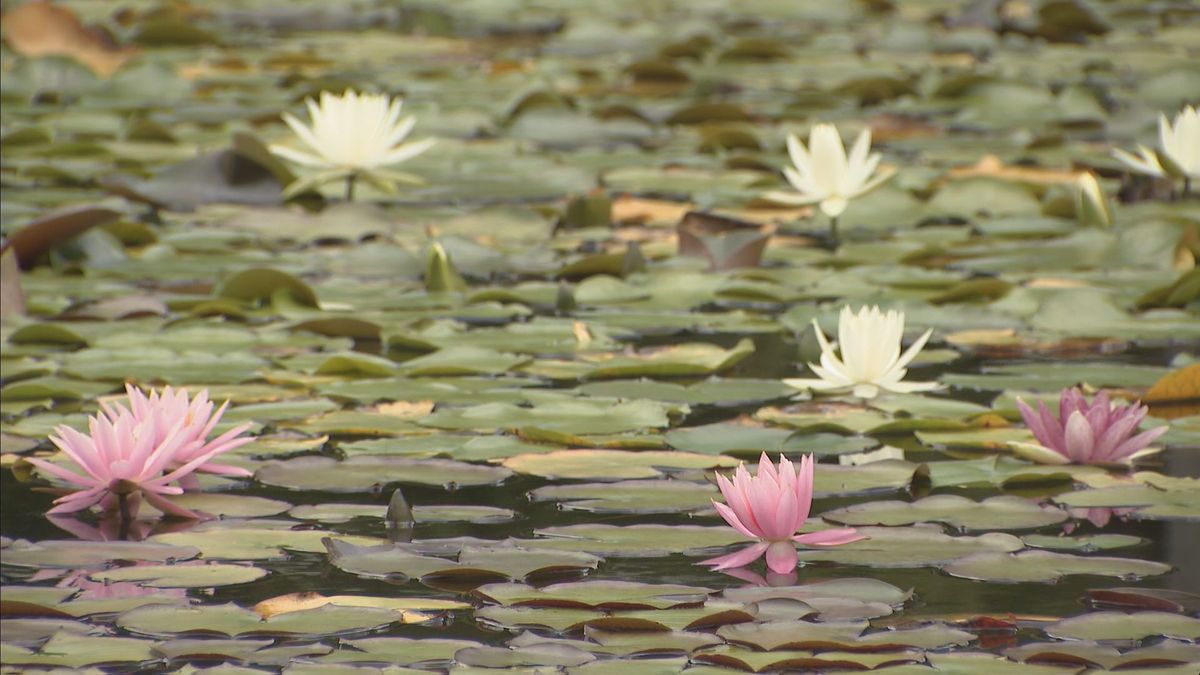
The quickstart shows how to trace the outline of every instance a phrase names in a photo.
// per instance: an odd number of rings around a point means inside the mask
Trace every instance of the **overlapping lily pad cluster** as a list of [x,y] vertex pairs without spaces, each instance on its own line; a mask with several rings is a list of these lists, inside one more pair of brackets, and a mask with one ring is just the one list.
[[[1199,446],[1200,220],[1194,185],[1197,22],[1179,4],[1073,0],[984,3],[893,2],[327,3],[216,2],[122,5],[66,1],[5,3],[0,171],[3,506],[0,662],[12,669],[254,668],[295,673],[402,668],[635,673],[872,669],[888,673],[1074,672],[1139,668],[1195,673],[1200,604],[1181,565],[1200,507],[1200,484],[1185,468]],[[199,432],[183,454],[143,467],[151,498],[119,517],[130,476],[88,472],[79,444],[92,414],[119,426],[125,382],[170,399],[166,418]],[[726,525],[714,504],[751,488],[738,463],[776,486]],[[230,404],[214,427],[189,411],[200,391]],[[779,474],[779,454],[811,468],[811,490]],[[65,503],[80,512],[42,518],[61,489],[83,488]],[[370,108],[372,125],[344,128],[349,105]]]

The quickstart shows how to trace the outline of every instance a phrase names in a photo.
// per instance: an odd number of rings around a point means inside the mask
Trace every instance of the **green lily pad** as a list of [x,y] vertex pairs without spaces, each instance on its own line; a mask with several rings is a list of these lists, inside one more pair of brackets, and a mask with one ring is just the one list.
[[606,479],[613,480],[639,478],[657,478],[672,470],[727,468],[738,464],[733,458],[679,452],[657,451],[634,452],[615,450],[589,449],[577,449],[534,454],[519,455],[502,460],[503,466],[518,473],[553,478],[592,479]]
[[992,497],[979,502],[955,495],[936,495],[909,503],[896,501],[876,501],[822,513],[823,519],[848,525],[905,525],[923,522],[941,522],[963,530],[1016,530],[1037,528],[1061,522],[1069,517],[1065,511],[1051,507],[1038,505],[1022,498],[1005,496]]
[[340,462],[329,457],[302,457],[290,460],[268,462],[259,469],[255,477],[259,482],[295,490],[320,490],[332,492],[367,492],[380,485],[395,482],[429,485],[462,486],[499,484],[513,474],[507,469],[439,459],[417,459],[398,457],[359,455]]
[[213,563],[209,564],[187,564],[155,565],[124,567],[98,572],[90,576],[93,580],[105,582],[133,581],[154,588],[203,588],[243,584],[262,578],[268,574],[267,570],[245,565]]
[[1112,612],[1095,612],[1065,619],[1049,625],[1042,629],[1050,636],[1062,639],[1089,640],[1137,640],[1151,636],[1163,636],[1185,640],[1200,640],[1200,619],[1163,612],[1144,611],[1134,613]]
[[993,532],[977,536],[952,537],[942,533],[939,528],[917,526],[906,528],[861,527],[857,531],[867,539],[828,549],[799,551],[799,559],[806,562],[827,562],[885,568],[900,567],[914,567],[943,565],[975,553],[992,554],[996,557],[1024,548],[1022,541],[1011,535]]
[[156,644],[152,641],[126,637],[108,636],[99,637],[78,635],[62,632],[53,636],[37,650],[28,650],[6,642],[3,646],[3,661],[8,666],[46,666],[76,670],[88,666],[104,664],[135,664],[159,658],[153,649]]
[[1076,574],[1087,574],[1126,578],[1134,578],[1159,575],[1171,571],[1171,566],[1162,563],[1129,558],[1103,557],[1087,557],[1036,550],[1027,550],[1014,553],[981,553],[960,559],[943,566],[943,570],[954,576],[979,580],[1007,582],[1055,582],[1065,575]]
[[198,633],[231,636],[325,636],[379,629],[401,620],[401,614],[392,610],[372,607],[348,607],[332,605],[285,613],[264,619],[252,611],[228,603],[182,609],[169,607],[149,606],[132,610],[117,617],[116,624],[123,629],[135,633],[153,636],[171,636]]
[[625,581],[602,580],[563,583],[537,588],[523,584],[510,583],[490,584],[477,588],[473,593],[486,601],[509,606],[542,606],[609,609],[663,609],[702,602],[713,590],[708,588],[674,584],[650,584]]
[[343,571],[364,576],[454,579],[455,581],[508,579],[519,580],[545,573],[582,572],[596,568],[602,559],[585,553],[558,551],[533,551],[512,547],[498,546],[488,547],[464,546],[459,552],[457,561],[423,555],[409,547],[394,545],[360,547],[330,538],[325,543],[332,564]]
[[0,550],[0,561],[7,565],[42,568],[82,568],[103,565],[115,560],[144,561],[158,563],[189,560],[200,554],[200,550],[194,546],[147,542],[114,541],[108,542],[96,542],[73,540],[46,540],[34,543],[18,539]]
[[541,538],[517,540],[518,544],[525,547],[558,550],[578,550],[606,557],[657,557],[677,553],[694,553],[742,541],[744,537],[730,528],[687,525],[672,526],[648,524],[621,526],[606,524],[582,524],[539,528],[534,532]]
[[719,493],[711,485],[678,480],[631,480],[612,483],[592,483],[544,486],[530,492],[529,497],[534,501],[556,501],[562,508],[604,513],[690,513],[710,510],[712,499],[717,498]]
[[462,408],[447,408],[438,410],[419,421],[423,426],[451,430],[492,430],[534,427],[573,434],[606,434],[666,427],[670,423],[668,412],[675,409],[667,404],[643,400],[614,402],[602,399],[598,401],[580,400],[553,401],[531,407],[524,407],[509,403],[488,403]]

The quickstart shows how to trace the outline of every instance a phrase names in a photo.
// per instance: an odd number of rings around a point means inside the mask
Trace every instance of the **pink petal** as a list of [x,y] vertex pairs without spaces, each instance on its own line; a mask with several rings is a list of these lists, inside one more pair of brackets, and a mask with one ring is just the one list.
[[[1018,397],[1016,404],[1021,415],[1027,426],[1037,439],[1041,445],[1052,448],[1053,438],[1047,427],[1045,416],[1036,412],[1022,400]],[[1046,410],[1043,404],[1042,409]]]
[[795,487],[796,500],[799,508],[796,520],[796,525],[793,531],[798,530],[807,520],[810,514],[813,495],[814,471],[814,457],[810,454],[802,457]]
[[766,551],[766,559],[768,568],[772,571],[781,574],[785,574],[795,569],[798,562],[798,556],[794,544],[789,540],[771,542]]
[[799,506],[796,500],[796,493],[792,490],[780,489],[774,513],[774,530],[766,533],[766,539],[781,539],[791,537],[798,529],[796,518],[799,512]]
[[760,481],[765,477],[769,477],[773,482],[778,483],[778,474],[774,465],[770,460],[765,450],[761,454],[757,469],[757,477]]
[[152,491],[147,490],[142,493],[147,502],[165,514],[190,519],[199,520],[203,519],[200,515],[190,510],[175,504],[168,499]]
[[729,507],[719,502],[713,500],[713,506],[725,521],[738,532],[751,539],[757,539],[760,535],[753,532],[743,525],[734,511]]
[[1132,415],[1124,415],[1114,421],[1096,437],[1094,457],[1102,461],[1110,459],[1115,449],[1123,442],[1128,439],[1131,431],[1137,426],[1139,419]]
[[72,513],[87,509],[101,501],[107,493],[107,487],[98,487],[88,490],[74,493],[56,500],[56,506],[47,511],[47,515]]
[[1065,440],[1063,431],[1066,418],[1059,419],[1054,417],[1053,413],[1049,409],[1044,403],[1039,402],[1039,414],[1047,434],[1043,446],[1053,449],[1061,453],[1065,451]]
[[867,539],[864,535],[859,534],[855,528],[838,528],[794,536],[793,541],[809,546],[832,546],[845,544]]
[[759,542],[731,554],[724,555],[698,562],[697,564],[714,566],[714,570],[742,567],[758,559],[768,548],[768,544],[764,542]]
[[1169,426],[1165,425],[1163,426],[1154,428],[1141,433],[1125,441],[1116,448],[1107,459],[1109,461],[1119,461],[1129,456],[1150,445],[1160,436],[1168,431]]
[[[752,538],[757,538],[761,536],[762,530],[754,516],[749,502],[743,489],[739,484],[737,471],[733,483],[720,474],[717,474],[717,482],[728,505],[732,509],[738,520],[748,531],[752,532]],[[740,465],[738,470],[744,470],[744,465]]]
[[97,486],[97,480],[84,477],[63,468],[48,461],[37,458],[29,457],[24,459],[28,462],[49,474],[66,481],[85,487],[93,487]]
[[769,479],[764,479],[760,477],[752,486],[750,491],[747,495],[753,517],[764,537],[771,538],[770,533],[777,532],[780,528],[777,509],[779,492],[778,485]]
[[1072,412],[1065,425],[1065,453],[1074,463],[1088,463],[1095,460],[1093,456],[1095,440],[1091,426],[1082,412]]

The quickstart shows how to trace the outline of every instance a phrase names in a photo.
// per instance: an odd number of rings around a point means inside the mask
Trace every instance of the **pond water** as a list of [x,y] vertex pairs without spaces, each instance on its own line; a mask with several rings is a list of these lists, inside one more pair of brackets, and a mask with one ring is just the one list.
[[[1185,6],[1136,2],[774,2],[449,3],[216,1],[199,6],[71,1],[5,14],[0,224],[6,239],[0,366],[0,661],[5,672],[438,672],[705,673],[853,670],[911,673],[1197,672],[1200,656],[1200,209],[1194,180],[1140,175],[1111,152],[1144,144],[1168,158],[1157,116],[1183,128],[1200,85],[1200,15]],[[94,512],[50,519],[54,484],[25,458],[70,464],[47,438],[61,424],[79,429],[127,384],[200,390],[230,405],[216,432],[247,424],[254,441],[219,457],[253,478],[200,477],[200,489],[176,498],[203,520],[163,519],[147,505],[132,523]],[[809,532],[852,525],[867,539],[829,548],[801,546],[794,574],[771,573],[762,560],[722,573],[696,563],[746,544],[712,509],[717,477],[764,453],[817,459]],[[285,161],[299,145],[281,112],[308,122],[304,99],[349,88],[402,96],[414,139],[439,139],[401,167],[424,182],[383,190],[390,174],[343,175],[296,190],[308,170]],[[1055,405],[1064,388],[1149,404],[1143,428],[1170,427],[1133,466],[1034,463],[1017,399]],[[823,357],[812,323],[846,349],[838,312],[875,305],[905,313],[904,346],[932,331],[903,382],[939,382],[937,390],[863,397],[787,385]],[[813,147],[826,122],[847,145],[868,128],[885,182],[853,197],[833,228],[829,204],[789,204],[787,135]],[[1080,190],[1082,175],[1099,178],[1097,201]],[[404,499],[415,522],[387,516]],[[81,27],[100,24],[117,46]]]

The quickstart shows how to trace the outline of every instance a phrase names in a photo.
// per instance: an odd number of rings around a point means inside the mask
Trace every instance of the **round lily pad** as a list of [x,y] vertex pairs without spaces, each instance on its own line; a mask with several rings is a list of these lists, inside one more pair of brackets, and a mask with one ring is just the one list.
[[326,457],[302,457],[290,460],[269,462],[263,465],[256,474],[256,479],[263,483],[298,490],[318,490],[332,492],[366,492],[391,482],[397,482],[444,486],[463,486],[500,484],[513,473],[505,468],[470,464],[451,460],[359,455],[340,461]]
[[981,553],[965,557],[943,566],[943,570],[954,576],[980,580],[1004,582],[1053,582],[1068,574],[1086,574],[1125,578],[1134,578],[1159,575],[1170,571],[1171,567],[1163,563],[1129,558],[1079,556],[1036,550],[1028,550],[1011,554],[1005,553]]
[[1013,530],[1037,528],[1062,522],[1070,518],[1065,511],[1053,507],[1043,506],[1022,498],[1006,496],[992,497],[979,502],[955,495],[936,495],[909,503],[897,501],[875,501],[847,507],[822,514],[823,519],[848,525],[904,525],[922,522],[942,522],[963,530]]

